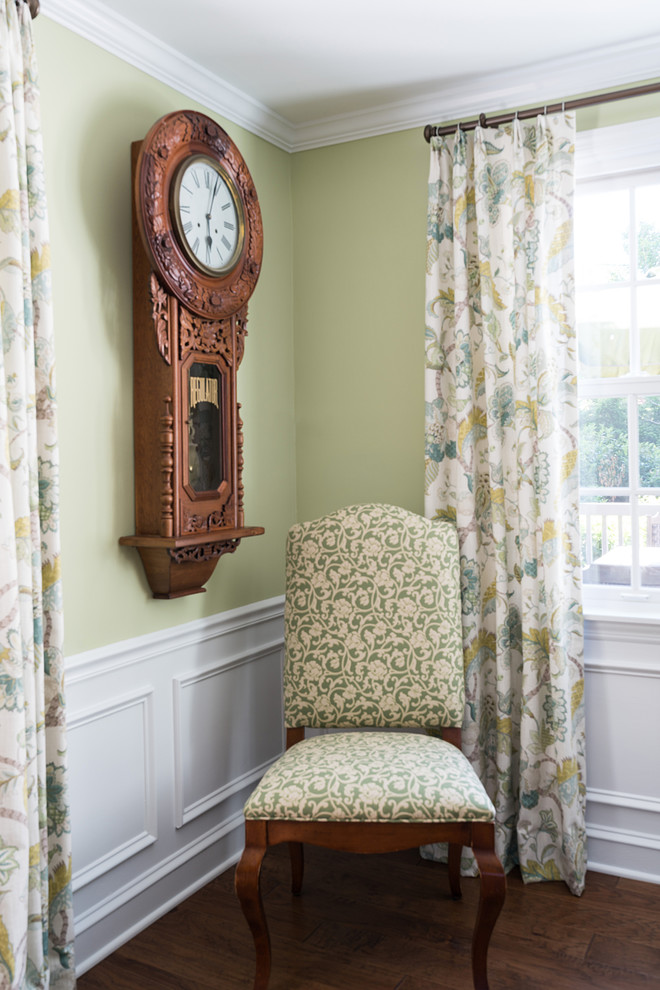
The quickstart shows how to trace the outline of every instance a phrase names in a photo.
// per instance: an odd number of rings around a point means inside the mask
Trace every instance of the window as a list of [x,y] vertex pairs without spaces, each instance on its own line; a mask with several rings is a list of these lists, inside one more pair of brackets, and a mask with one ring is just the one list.
[[581,536],[585,607],[607,607],[620,614],[660,606],[660,167],[636,171],[626,170],[597,178],[578,175],[575,207],[576,299],[579,365]]

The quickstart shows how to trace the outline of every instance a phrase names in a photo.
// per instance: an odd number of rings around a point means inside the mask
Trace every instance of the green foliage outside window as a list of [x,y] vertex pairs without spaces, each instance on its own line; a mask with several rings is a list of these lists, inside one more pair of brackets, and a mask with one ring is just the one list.
[[[627,400],[623,398],[604,397],[582,399],[580,419],[580,483],[582,487],[626,487],[629,483],[628,463],[629,452]],[[660,487],[660,396],[645,396],[638,405],[639,457],[640,483],[642,487]],[[598,500],[612,500],[609,496]]]

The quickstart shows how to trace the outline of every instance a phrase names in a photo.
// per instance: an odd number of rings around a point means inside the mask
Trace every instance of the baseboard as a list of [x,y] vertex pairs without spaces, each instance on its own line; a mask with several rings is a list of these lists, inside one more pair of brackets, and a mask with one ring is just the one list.
[[594,871],[656,884],[660,883],[660,802],[656,798],[613,791],[588,790],[586,827],[587,837],[588,869]]
[[660,884],[660,873],[656,874],[652,873],[647,870],[633,870],[623,866],[613,868],[611,864],[606,862],[602,863],[589,858],[588,863],[588,870],[592,872],[603,873],[603,874],[647,883]]

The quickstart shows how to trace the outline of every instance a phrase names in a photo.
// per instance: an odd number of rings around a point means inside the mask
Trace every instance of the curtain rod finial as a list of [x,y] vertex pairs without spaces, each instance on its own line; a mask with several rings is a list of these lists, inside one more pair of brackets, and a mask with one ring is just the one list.
[[431,139],[434,134],[434,127],[429,124],[424,127],[424,136],[427,143],[430,143]]

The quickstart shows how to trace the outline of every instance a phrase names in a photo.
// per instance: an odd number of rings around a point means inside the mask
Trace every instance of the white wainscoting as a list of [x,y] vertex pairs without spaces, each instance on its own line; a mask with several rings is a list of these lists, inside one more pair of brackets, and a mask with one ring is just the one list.
[[283,645],[283,598],[277,598],[193,623],[67,658],[66,676],[74,863],[74,898],[77,968],[79,975],[237,860],[243,845],[242,806],[254,783],[283,749],[283,720],[280,700]]
[[590,618],[586,621],[585,666],[587,737],[587,824],[589,869],[660,884],[660,620],[618,620]]
[[[236,861],[243,845],[242,804],[255,782],[282,750],[281,672],[283,648],[283,598],[279,598],[67,659],[67,690],[74,860],[74,898],[78,973],[86,970]],[[659,883],[660,875],[660,621],[627,623],[588,619],[585,652],[588,755],[588,825],[589,869]]]

